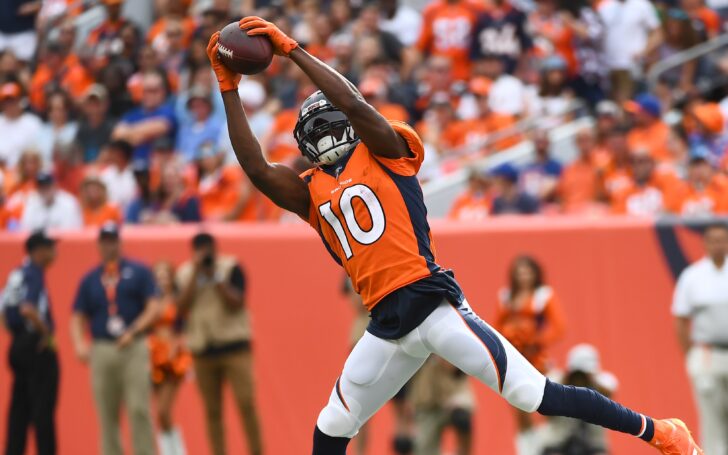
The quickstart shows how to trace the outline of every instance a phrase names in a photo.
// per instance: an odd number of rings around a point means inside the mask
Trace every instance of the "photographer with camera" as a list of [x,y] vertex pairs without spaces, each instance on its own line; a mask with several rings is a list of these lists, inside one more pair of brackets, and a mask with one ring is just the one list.
[[245,304],[245,276],[235,257],[218,255],[214,237],[207,233],[199,233],[192,238],[192,258],[180,266],[176,275],[177,288],[181,290],[178,300],[180,313],[186,315],[185,332],[188,345],[193,355],[197,383],[205,406],[207,429],[212,455],[222,455],[226,454],[222,410],[222,390],[224,381],[228,381],[233,391],[236,405],[243,420],[251,455],[259,455],[263,453],[257,413],[254,400],[253,377],[253,362],[251,348],[251,331]]

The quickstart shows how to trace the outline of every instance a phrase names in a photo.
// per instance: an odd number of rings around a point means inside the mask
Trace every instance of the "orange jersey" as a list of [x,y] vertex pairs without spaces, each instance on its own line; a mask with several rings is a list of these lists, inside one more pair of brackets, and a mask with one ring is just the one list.
[[655,170],[651,178],[645,185],[639,186],[631,177],[624,187],[610,194],[611,198],[612,212],[619,214],[626,214],[643,216],[648,215],[657,215],[667,210],[670,198],[682,191],[684,183],[672,172]]
[[599,179],[597,170],[590,160],[578,159],[564,169],[559,182],[558,191],[565,212],[570,213],[579,212],[595,202],[599,193]]
[[84,226],[90,226],[99,227],[108,222],[113,222],[119,224],[122,222],[123,218],[121,212],[117,206],[111,203],[107,203],[95,210],[90,209],[86,207],[82,207]]
[[552,288],[548,286],[540,286],[530,297],[516,308],[509,290],[502,290],[499,295],[499,300],[493,325],[502,335],[538,369],[543,372],[546,368],[548,359],[546,353],[547,348],[562,338],[566,327],[565,317],[559,301]]
[[627,139],[630,151],[634,153],[645,151],[658,162],[667,162],[675,160],[670,146],[670,141],[671,133],[668,125],[660,121],[648,127],[640,128],[633,128],[628,134]]
[[721,175],[715,175],[707,187],[702,189],[698,189],[691,185],[686,185],[683,191],[677,192],[669,198],[668,207],[671,212],[682,215],[691,216],[718,214],[724,214],[728,213],[728,177]]
[[456,198],[448,214],[449,219],[461,221],[471,221],[482,220],[488,217],[491,211],[492,205],[492,197],[488,194],[484,192],[476,193],[470,190],[466,190],[465,192]]
[[300,155],[299,149],[292,132],[294,130],[298,117],[298,109],[287,109],[277,114],[272,125],[266,141],[267,155],[268,160],[272,162],[285,163]]
[[[219,220],[233,212],[240,201],[241,194],[246,184],[244,173],[238,164],[224,167],[212,175],[201,178],[197,190],[200,200],[202,217],[206,220]],[[252,195],[242,208],[235,220],[255,220],[257,216],[257,209],[255,199]]]
[[74,54],[69,54],[64,61],[63,68],[59,72],[55,73],[45,64],[40,64],[36,70],[30,82],[29,95],[30,103],[35,110],[40,111],[44,111],[46,107],[46,88],[54,82],[71,95],[75,99],[81,99],[90,85],[94,83],[94,79],[89,73],[80,63],[78,59]]
[[303,173],[302,177],[308,184],[311,201],[308,222],[320,235],[327,248],[337,262],[342,265],[352,280],[353,288],[362,298],[364,304],[369,311],[383,298],[394,291],[430,275],[439,269],[435,262],[435,256],[422,193],[416,176],[424,157],[424,147],[422,141],[412,128],[405,123],[390,121],[392,126],[406,141],[413,156],[395,159],[376,156],[362,142],[347,156],[330,168],[314,168]]
[[437,56],[443,56],[449,58],[453,65],[453,78],[467,81],[470,71],[470,54],[471,38],[476,20],[482,8],[474,2],[466,0],[451,3],[451,2],[441,0],[430,3],[423,11],[423,24],[420,36],[416,45],[420,51]]

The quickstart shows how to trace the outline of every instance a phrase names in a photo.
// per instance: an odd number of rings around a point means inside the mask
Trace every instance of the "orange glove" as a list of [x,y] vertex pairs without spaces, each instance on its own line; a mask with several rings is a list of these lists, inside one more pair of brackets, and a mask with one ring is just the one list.
[[239,21],[240,28],[245,31],[249,36],[264,35],[268,36],[272,43],[274,48],[274,52],[278,55],[284,56],[288,56],[291,51],[298,47],[298,43],[294,40],[285,34],[274,24],[256,16],[248,16]]
[[222,92],[237,90],[242,76],[229,69],[219,60],[218,53],[218,40],[220,33],[219,31],[213,34],[210,39],[207,48],[207,54],[218,81],[220,90]]

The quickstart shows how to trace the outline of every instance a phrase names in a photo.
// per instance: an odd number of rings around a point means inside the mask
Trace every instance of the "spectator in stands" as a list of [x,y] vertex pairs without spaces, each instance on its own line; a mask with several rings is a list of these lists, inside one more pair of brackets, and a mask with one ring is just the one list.
[[[92,388],[101,430],[101,454],[106,455],[123,455],[119,431],[120,408],[125,405],[131,429],[133,451],[135,455],[152,455],[156,454],[150,407],[151,389],[149,351],[144,335],[159,315],[158,293],[152,271],[145,265],[127,258],[122,254],[119,227],[113,224],[106,224],[99,229],[98,244],[101,264],[90,270],[80,282],[74,303],[71,319],[70,335],[77,358],[84,364],[90,362]],[[88,327],[92,340],[90,345],[84,333]]]
[[474,66],[473,71],[476,75],[480,72],[478,68],[480,60],[484,58],[499,58],[503,63],[505,72],[509,74],[515,74],[529,54],[532,46],[532,39],[526,27],[526,15],[511,4],[510,0],[494,0],[489,8],[482,12],[479,16],[473,32],[470,55]]
[[409,114],[403,106],[389,101],[387,82],[378,77],[374,76],[370,76],[359,82],[359,91],[369,104],[370,104],[383,116],[389,120],[395,120],[405,122],[409,122]]
[[715,37],[721,32],[724,27],[723,21],[717,12],[707,6],[705,0],[680,0],[679,5],[687,14],[693,22],[694,26],[702,39],[710,39]]
[[495,197],[493,201],[492,213],[496,215],[513,214],[536,214],[539,210],[539,201],[535,198],[521,191],[518,186],[519,172],[514,166],[509,163],[505,163],[500,165],[491,171],[491,175],[494,180]]
[[79,196],[83,218],[83,225],[86,226],[100,227],[108,223],[120,224],[123,219],[122,213],[116,205],[108,202],[107,189],[100,177],[95,173],[88,173],[81,184]]
[[75,140],[74,163],[93,163],[98,157],[103,146],[108,143],[115,123],[109,115],[109,103],[108,92],[102,84],[93,84],[86,92],[80,104],[81,114]]
[[687,172],[686,184],[678,190],[673,191],[674,195],[668,202],[668,207],[671,212],[685,216],[700,217],[707,217],[719,214],[728,214],[728,176],[717,174],[709,161],[709,153],[706,149],[697,148],[692,151]]
[[[538,433],[544,437],[540,444],[545,447],[540,455],[570,455],[581,454],[604,455],[610,453],[605,428],[566,417],[550,417],[544,429]],[[600,363],[599,353],[594,346],[587,344],[580,344],[571,348],[568,353],[566,371],[562,372],[556,381],[562,384],[589,388],[598,392],[607,397],[611,398],[616,392],[618,385],[618,380],[612,373],[602,370]]]
[[195,159],[200,149],[204,147],[213,147],[221,133],[221,122],[213,116],[213,107],[210,91],[200,86],[195,86],[190,89],[186,104],[186,115],[180,119],[180,127],[177,132],[176,149],[186,163]]
[[627,140],[627,136],[628,130],[623,127],[614,127],[605,138],[605,146],[608,153],[606,163],[594,163],[599,171],[602,182],[601,189],[603,193],[602,198],[605,202],[611,202],[616,195],[624,191],[630,187],[632,183],[631,167],[632,161],[632,157]]
[[166,50],[160,51],[161,61],[161,66],[167,74],[171,74],[178,78],[182,68],[186,62],[187,50],[191,37],[188,37],[186,42],[184,26],[181,20],[174,18],[170,18],[166,21],[164,35],[166,43]]
[[622,112],[619,106],[614,102],[610,100],[603,100],[596,105],[595,110],[596,122],[595,129],[597,145],[602,148],[607,148],[606,143],[608,138],[613,130],[622,124]]
[[106,14],[105,20],[89,33],[86,39],[86,44],[92,56],[92,68],[96,70],[100,69],[108,63],[110,56],[118,52],[115,48],[119,47],[121,38],[121,32],[124,26],[130,24],[122,15],[122,10],[123,0],[104,0],[103,2]]
[[196,164],[198,172],[196,186],[200,201],[200,210],[203,219],[209,221],[253,221],[257,219],[258,213],[254,188],[237,163],[229,165],[225,163],[225,156],[222,150],[216,149],[211,143],[199,148]]
[[599,4],[598,9],[606,30],[604,46],[605,59],[609,72],[610,83],[612,92],[610,97],[619,103],[625,102],[633,96],[635,83],[634,76],[642,72],[645,60],[659,47],[663,40],[663,36],[660,22],[654,7],[648,0],[605,0]]
[[448,150],[453,148],[459,140],[460,133],[450,95],[444,92],[439,92],[430,97],[429,105],[422,118],[414,127],[424,142],[426,152],[423,164],[418,175],[419,181],[424,182],[436,178],[445,170],[441,164],[441,160]]
[[467,0],[435,0],[427,5],[422,13],[423,21],[421,33],[416,45],[416,49],[419,53],[429,56],[443,56],[451,61],[454,80],[467,80],[470,74],[471,63],[469,57],[475,24],[482,8],[475,3]]
[[55,421],[59,380],[59,371],[54,321],[45,278],[46,271],[53,262],[56,256],[55,241],[42,231],[36,231],[25,240],[26,259],[23,264],[10,272],[4,291],[0,296],[0,316],[4,317],[5,324],[11,335],[9,354],[9,363],[13,377],[7,422],[7,435],[5,455],[24,455],[29,427],[33,426],[37,455],[53,455],[58,454]]
[[[264,85],[259,81],[248,77],[239,84],[238,93],[252,131],[256,137],[261,138],[269,131],[273,124],[274,118],[271,112],[265,106],[267,94]],[[237,162],[230,139],[226,121],[220,130],[220,135],[217,142],[219,148],[224,152],[228,162]]]
[[149,161],[151,151],[151,147],[154,140],[163,137],[173,138],[176,130],[176,120],[173,107],[167,101],[169,90],[162,72],[155,71],[144,74],[141,82],[142,88],[142,93],[140,105],[123,116],[113,130],[112,137],[117,140],[123,140],[135,146],[133,158]]
[[458,84],[453,80],[453,74],[450,61],[446,57],[440,56],[432,56],[425,61],[424,65],[417,89],[417,99],[415,103],[415,110],[421,115],[429,106],[431,97],[436,94],[443,93],[449,95],[454,108],[458,105],[461,92],[457,87]]
[[493,199],[490,189],[491,183],[487,174],[474,168],[470,170],[468,181],[468,188],[456,198],[452,205],[448,214],[448,218],[460,221],[480,221],[486,219],[489,215],[492,209]]
[[40,119],[35,115],[24,110],[24,99],[22,87],[17,82],[8,82],[0,86],[0,138],[0,163],[9,168],[15,167],[22,151],[33,145],[42,126]]
[[[699,39],[689,17],[685,11],[677,8],[668,8],[663,26],[664,40],[653,57],[653,61],[661,61],[698,44]],[[698,63],[696,59],[691,59],[662,73],[660,77],[660,84],[655,91],[665,105],[672,105],[673,101],[679,100],[681,96],[692,94],[694,90],[694,84]]]
[[681,184],[675,175],[670,173],[657,171],[654,158],[648,154],[638,152],[631,157],[631,166],[630,179],[622,189],[614,192],[611,197],[612,212],[618,214],[626,214],[640,216],[656,216],[666,211],[668,201],[675,188]]
[[532,140],[535,153],[535,161],[522,169],[520,173],[520,179],[519,183],[523,191],[527,194],[543,203],[551,203],[555,201],[558,187],[558,183],[562,173],[562,165],[557,161],[551,157],[551,144],[548,132],[544,130],[540,130],[534,133]]
[[36,17],[41,8],[42,4],[38,2],[30,0],[14,0],[5,2],[0,5],[0,53],[9,50],[20,59],[26,62],[30,62],[34,55],[38,39],[38,36],[34,28]]
[[142,224],[172,224],[192,222],[197,222],[201,220],[199,199],[193,190],[187,188],[183,176],[183,170],[181,165],[172,163],[161,170],[161,178],[159,186],[151,195],[150,200],[144,200],[142,193],[130,204],[126,214],[126,222]]
[[246,281],[242,268],[234,257],[218,254],[216,239],[207,233],[199,233],[192,238],[192,258],[181,265],[176,274],[176,282],[180,293],[177,301],[181,312],[187,314],[185,329],[188,345],[193,355],[196,379],[205,408],[205,416],[211,453],[215,455],[226,454],[222,409],[222,393],[223,381],[228,381],[233,390],[236,406],[243,421],[249,452],[253,455],[261,455],[263,451],[253,384],[253,358],[251,348],[251,333],[245,299]]
[[560,9],[558,0],[538,0],[534,10],[529,14],[527,26],[533,40],[536,54],[546,58],[557,57],[561,59],[568,74],[574,75],[577,71],[577,61],[575,49],[575,36],[572,23]]
[[153,389],[157,404],[158,425],[160,430],[158,437],[158,444],[161,455],[185,455],[186,451],[184,442],[179,429],[174,427],[172,412],[179,387],[187,374],[192,362],[192,358],[184,343],[182,332],[184,322],[177,305],[177,291],[174,279],[174,267],[168,262],[157,262],[153,270],[160,293],[160,317],[154,325],[149,340]]
[[728,314],[728,228],[724,222],[716,222],[707,226],[703,234],[706,256],[688,267],[681,273],[675,288],[672,307],[678,341],[686,357],[687,371],[692,382],[700,416],[702,445],[707,453],[723,454],[728,446],[728,402],[726,398],[728,394],[728,333],[725,322]]
[[30,194],[35,192],[37,179],[42,170],[42,162],[40,154],[37,150],[31,148],[24,151],[21,155],[17,166],[13,172],[6,172],[4,186],[7,199],[5,204],[6,214],[8,218],[8,222],[17,227],[19,224],[23,211],[24,206]]
[[661,106],[659,101],[655,96],[648,94],[640,94],[632,101],[624,102],[624,109],[630,114],[634,125],[628,135],[629,147],[633,153],[646,152],[656,161],[670,163],[680,160],[682,153],[677,146],[676,141],[670,128],[661,118]]
[[701,149],[705,150],[709,153],[706,158],[713,164],[717,164],[728,155],[728,135],[725,134],[725,117],[719,105],[715,103],[705,102],[698,102],[690,105],[685,109],[684,124],[685,130],[687,134],[687,144],[693,149]]
[[[548,349],[564,336],[566,324],[564,315],[558,297],[552,288],[546,284],[543,269],[537,260],[530,256],[521,256],[514,259],[509,269],[508,286],[499,292],[496,314],[493,320],[493,327],[497,330],[537,369],[542,373],[546,373],[551,368]],[[531,415],[519,410],[515,410],[518,429],[516,441],[517,455],[526,454],[536,437]]]
[[44,123],[36,138],[36,145],[41,153],[45,163],[50,164],[60,154],[67,153],[76,135],[78,127],[72,116],[72,106],[71,101],[66,93],[61,91],[56,91],[48,96],[47,122]]
[[377,2],[373,2],[364,5],[360,11],[358,17],[352,26],[351,31],[355,40],[359,40],[365,37],[371,37],[375,39],[381,51],[380,57],[384,61],[397,64],[401,63],[402,59],[403,45],[394,34],[382,29],[380,25],[380,8]]
[[568,83],[567,63],[561,56],[555,55],[543,59],[540,63],[540,68],[538,89],[529,106],[529,115],[533,118],[545,129],[560,124],[568,115],[573,105],[574,94]]
[[600,177],[598,169],[595,165],[593,156],[596,145],[593,133],[590,128],[582,128],[575,137],[575,144],[579,153],[577,159],[565,166],[558,182],[557,194],[563,213],[585,213],[597,210],[596,203],[600,194]]
[[25,202],[20,222],[21,228],[29,231],[54,228],[63,229],[75,229],[81,227],[83,222],[79,204],[74,196],[58,187],[53,176],[48,173],[40,173],[36,179],[36,190],[29,194]]
[[108,193],[109,202],[116,204],[123,211],[125,211],[137,195],[137,185],[134,176],[132,165],[132,160],[133,148],[131,144],[122,140],[115,140],[106,145],[102,150],[103,162],[105,165],[100,173],[100,177],[106,186]]
[[572,32],[574,37],[574,48],[578,72],[570,75],[570,84],[576,95],[585,101],[592,107],[605,98],[607,70],[604,58],[603,50],[606,31],[601,18],[595,9],[600,0],[562,1],[561,17]]
[[526,89],[522,81],[518,78],[505,72],[505,64],[502,58],[496,54],[482,54],[474,69],[476,76],[483,76],[489,79],[492,83],[489,98],[490,109],[494,112],[502,115],[523,116],[527,114],[530,108],[527,98]]
[[380,13],[379,26],[382,30],[394,35],[404,47],[410,47],[415,44],[421,32],[422,22],[421,14],[410,6],[399,0],[379,0]]
[[64,46],[63,42],[57,40],[48,42],[41,53],[40,63],[36,69],[29,86],[29,98],[31,106],[37,111],[44,111],[47,107],[47,96],[50,92],[60,89],[68,93],[75,99],[81,98],[93,82],[93,78],[70,48]]
[[456,441],[456,454],[461,455],[469,455],[473,454],[472,443],[472,415],[475,405],[475,398],[467,375],[442,359],[433,355],[425,363],[412,379],[410,383],[409,400],[415,410],[415,455],[438,455],[442,453],[442,441],[444,433],[447,429],[453,429]]

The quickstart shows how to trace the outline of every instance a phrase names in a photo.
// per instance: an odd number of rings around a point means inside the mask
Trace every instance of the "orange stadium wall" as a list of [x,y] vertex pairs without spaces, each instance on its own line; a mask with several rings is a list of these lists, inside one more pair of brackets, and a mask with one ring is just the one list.
[[[627,405],[661,417],[680,415],[693,427],[697,421],[682,358],[674,338],[669,310],[675,273],[687,262],[701,255],[699,235],[688,228],[656,227],[651,221],[618,219],[601,221],[531,218],[527,220],[501,219],[479,225],[435,223],[433,227],[439,262],[454,270],[472,306],[487,320],[493,314],[496,291],[504,284],[508,263],[516,254],[531,253],[544,264],[548,281],[560,296],[568,315],[568,336],[553,351],[554,359],[562,365],[567,348],[578,342],[591,342],[601,350],[603,366],[621,380],[617,398]],[[303,226],[229,225],[209,228],[219,237],[222,252],[236,254],[248,273],[249,305],[254,326],[255,373],[267,455],[302,455],[310,453],[310,440],[316,416],[326,401],[347,355],[349,327],[355,312],[339,293],[342,272],[330,258],[313,231]],[[48,279],[60,348],[61,388],[57,419],[60,455],[90,455],[98,453],[98,431],[87,368],[77,362],[70,347],[68,324],[73,297],[81,276],[97,262],[94,232],[59,235],[58,259],[49,272]],[[475,420],[475,454],[512,455],[513,420],[508,406],[484,386],[476,385],[478,405]],[[151,263],[162,258],[178,263],[187,258],[189,237],[199,228],[126,229],[123,235],[125,255]],[[203,413],[193,377],[184,384],[174,413],[192,455],[207,455]],[[11,375],[7,368],[8,333],[0,335],[0,447],[4,447]],[[0,280],[23,258],[22,236],[0,233]],[[373,419],[370,455],[388,455],[392,415],[387,408]],[[230,453],[246,454],[240,422],[227,396],[226,419]],[[612,438],[615,455],[652,454],[652,450],[632,438],[617,435]]]

